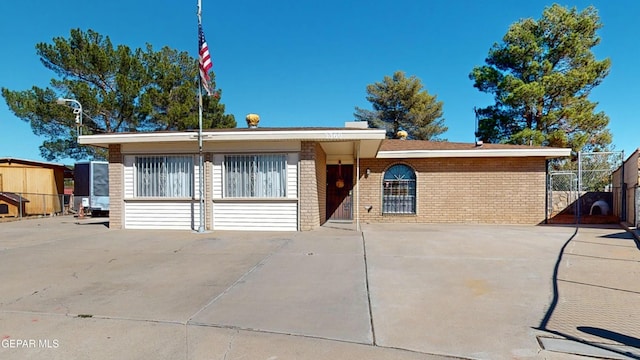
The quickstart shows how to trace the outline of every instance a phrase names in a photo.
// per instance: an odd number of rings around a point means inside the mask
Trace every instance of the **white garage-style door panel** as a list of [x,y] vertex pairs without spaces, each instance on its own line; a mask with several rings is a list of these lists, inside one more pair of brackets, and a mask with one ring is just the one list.
[[222,198],[223,190],[223,167],[224,155],[220,154],[216,154],[213,159],[212,170],[212,196],[214,199],[218,199]]
[[213,226],[214,230],[233,230],[250,231],[254,230],[265,231],[297,231],[297,201],[292,201],[288,201],[248,202],[247,201],[229,202],[214,202],[213,207]]
[[128,155],[124,157],[124,168],[123,172],[124,188],[124,192],[123,194],[125,199],[132,198],[134,197],[135,187],[135,177],[134,173],[135,169],[134,167],[135,157],[136,156]]
[[168,201],[164,202],[156,201],[125,201],[125,229],[154,229],[191,230],[197,228],[199,219],[199,202],[179,201]]
[[286,153],[286,192],[285,197],[277,199],[243,198],[225,198],[224,191],[225,182],[224,175],[224,168],[225,154],[217,154],[213,155],[211,190],[213,199],[212,210],[213,208],[212,225],[214,230],[267,231],[298,231],[298,225],[298,168],[299,153]]
[[297,166],[299,159],[299,153],[288,153],[287,156],[287,198],[294,199],[292,198],[297,198],[298,194],[297,193],[298,179]]
[[[179,166],[171,163],[166,168],[167,173],[163,176],[158,175],[154,177],[155,173],[161,174],[158,165],[154,162],[144,163],[140,166],[149,166],[151,175],[150,182],[154,184],[155,189],[171,188],[170,180],[178,181],[178,176],[183,186],[173,186],[174,190],[181,188],[177,191],[158,191],[158,194],[152,193],[145,195],[146,189],[140,188],[136,163],[136,157],[148,158],[153,157],[160,158],[166,156],[141,154],[137,155],[128,154],[124,158],[123,181],[123,193],[125,205],[123,215],[125,229],[157,229],[192,230],[199,226],[199,213],[200,205],[198,200],[199,170],[195,156],[191,154],[165,155],[170,157],[192,158],[191,162]],[[186,178],[179,173],[190,167],[193,174]],[[167,181],[166,187],[157,184],[162,180]],[[173,179],[171,174],[172,168],[177,175]]]

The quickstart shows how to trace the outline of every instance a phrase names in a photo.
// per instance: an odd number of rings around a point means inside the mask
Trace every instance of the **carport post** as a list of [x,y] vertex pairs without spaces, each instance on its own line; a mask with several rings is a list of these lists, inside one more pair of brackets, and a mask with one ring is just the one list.
[[359,189],[360,177],[360,146],[361,142],[358,139],[356,150],[356,180],[357,178],[356,187],[356,231],[361,231],[360,224],[359,210],[360,208],[360,193]]

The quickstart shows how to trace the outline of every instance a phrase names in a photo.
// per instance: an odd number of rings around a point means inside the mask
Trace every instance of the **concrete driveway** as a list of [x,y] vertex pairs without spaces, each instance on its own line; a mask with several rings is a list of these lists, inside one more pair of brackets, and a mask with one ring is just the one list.
[[[76,220],[72,216],[0,223],[0,358],[5,359],[328,359],[436,359],[459,358],[488,359],[575,359],[579,357],[541,348],[539,337],[566,339],[558,324],[566,324],[561,309],[548,315],[556,295],[558,256],[575,229],[566,227],[423,225],[365,225],[362,233],[326,227],[313,232],[281,233],[214,232],[203,234],[186,232],[109,230],[100,219]],[[625,252],[633,265],[635,248],[616,250]]]

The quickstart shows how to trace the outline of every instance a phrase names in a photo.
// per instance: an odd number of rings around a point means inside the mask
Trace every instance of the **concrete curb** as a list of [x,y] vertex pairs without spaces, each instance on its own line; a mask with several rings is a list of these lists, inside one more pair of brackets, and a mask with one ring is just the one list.
[[629,223],[625,222],[621,222],[620,224],[624,229],[632,234],[637,247],[640,249],[640,234],[637,232],[639,231],[636,227],[631,227]]

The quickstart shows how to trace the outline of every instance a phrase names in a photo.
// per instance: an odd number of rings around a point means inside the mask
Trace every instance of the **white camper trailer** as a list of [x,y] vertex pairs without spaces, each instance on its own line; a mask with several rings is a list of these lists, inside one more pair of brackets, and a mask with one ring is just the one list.
[[92,216],[99,216],[108,215],[109,209],[109,181],[108,162],[102,161],[88,161],[76,163],[74,169],[74,209],[78,210],[83,209],[83,211],[91,213]]

